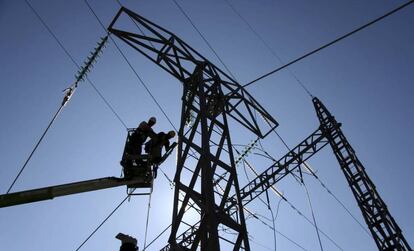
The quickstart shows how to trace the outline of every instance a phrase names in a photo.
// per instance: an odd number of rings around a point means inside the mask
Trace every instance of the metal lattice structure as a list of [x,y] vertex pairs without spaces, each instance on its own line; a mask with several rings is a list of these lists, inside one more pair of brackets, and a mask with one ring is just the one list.
[[386,205],[380,196],[371,180],[368,176],[363,165],[358,158],[354,150],[341,130],[340,125],[319,99],[313,97],[313,103],[318,117],[321,124],[321,129],[324,131],[344,174],[361,211],[367,225],[379,250],[383,251],[388,250],[408,251],[412,250],[403,235],[401,230],[390,213]]
[[[352,148],[340,129],[341,124],[337,122],[323,104],[315,97],[313,101],[321,126],[308,137],[242,188],[239,187],[229,129],[228,119],[232,118],[255,135],[262,138],[277,127],[278,123],[243,87],[172,33],[125,8],[122,7],[108,28],[110,32],[178,79],[183,85],[181,120],[178,135],[178,157],[177,168],[174,180],[175,184],[173,217],[169,244],[163,250],[206,250],[219,250],[224,240],[234,250],[250,250],[243,210],[245,206],[283,178],[297,169],[307,160],[328,144],[332,147],[375,241],[380,251],[390,250],[407,251],[411,249],[365,171]],[[120,29],[115,27],[120,18],[130,18],[139,30],[139,34]],[[219,227],[224,227],[236,236],[235,241],[226,239],[218,234]],[[196,214],[196,223],[186,222],[190,211]],[[262,117],[264,123],[260,123],[255,118],[256,113]]]
[[[219,250],[225,241],[234,250],[250,250],[235,163],[228,123],[230,117],[257,136],[262,138],[275,128],[278,124],[243,87],[198,53],[175,35],[140,16],[122,7],[108,30],[113,34],[140,52],[178,79],[183,85],[182,107],[180,128],[178,134],[178,155],[177,168],[174,180],[175,184],[173,216],[169,245],[164,250],[193,250],[200,246],[202,250]],[[143,34],[140,35],[115,28],[115,23],[121,16],[125,14],[132,19]],[[180,233],[194,223],[190,221],[195,215],[199,222],[192,229],[190,239]],[[219,228],[226,228],[226,231],[236,235],[235,240],[230,240],[218,234]],[[264,118],[267,123],[259,123],[255,118],[256,114]]]

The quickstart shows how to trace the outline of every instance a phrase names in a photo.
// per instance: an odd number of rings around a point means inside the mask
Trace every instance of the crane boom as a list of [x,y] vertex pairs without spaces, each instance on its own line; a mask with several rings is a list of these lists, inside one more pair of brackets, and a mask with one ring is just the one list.
[[144,187],[148,187],[152,181],[148,181],[145,177],[135,177],[131,179],[123,178],[109,177],[101,178],[84,181],[65,184],[60,185],[41,188],[6,194],[0,195],[0,207],[7,207],[22,204],[46,200],[53,199],[56,197],[92,191],[110,188],[127,185],[129,186],[131,185]]

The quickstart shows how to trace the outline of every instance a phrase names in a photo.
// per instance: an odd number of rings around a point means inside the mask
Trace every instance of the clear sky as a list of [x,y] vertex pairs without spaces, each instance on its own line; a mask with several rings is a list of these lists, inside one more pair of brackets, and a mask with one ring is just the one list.
[[[325,50],[294,65],[290,68],[315,96],[319,97],[343,125],[343,130],[410,244],[414,246],[414,204],[411,181],[414,173],[412,164],[414,131],[413,95],[414,35],[414,5]],[[72,83],[77,69],[24,2],[2,0],[0,4],[0,71],[1,81],[0,104],[1,125],[0,134],[0,192],[5,193],[62,100],[62,91]],[[119,176],[121,171],[119,164],[126,135],[125,129],[99,97],[89,83],[82,82],[75,95],[51,129],[12,191],[16,191],[109,176]],[[283,61],[287,62],[393,9],[405,1],[379,1],[229,0]],[[0,244],[2,250],[75,250],[91,232],[115,207],[126,196],[124,187],[58,198],[54,200],[0,209]],[[177,0],[189,15],[239,81],[245,83],[281,65],[263,44],[223,0],[205,1]],[[110,41],[89,76],[101,93],[111,104],[128,127],[135,127],[137,123],[151,116],[158,116],[157,130],[169,130],[172,128]],[[247,89],[280,123],[278,131],[290,146],[294,146],[316,129],[318,124],[311,100],[286,69],[251,86]],[[81,64],[104,32],[83,1],[63,1],[29,0],[77,62]],[[376,250],[373,240],[310,175],[305,180],[310,193],[318,226],[345,250]],[[173,32],[221,68],[221,64],[171,0],[123,0],[125,6]],[[119,231],[135,236],[143,244],[148,196],[135,196],[121,207],[81,250],[118,250],[120,244],[114,237]],[[117,40],[139,74],[146,83],[175,125],[179,126],[181,86],[178,81],[142,56]],[[311,159],[310,163],[331,190],[362,223],[362,216],[331,150],[327,148]],[[314,229],[286,203],[281,202],[275,228],[308,250],[320,250]],[[161,174],[155,183],[148,233],[149,242],[171,223],[173,193],[166,179]],[[274,250],[273,232],[257,220],[249,219],[247,223],[253,250]],[[293,204],[309,217],[311,213],[304,190],[291,176],[277,186]],[[105,25],[109,24],[119,8],[115,0],[89,1]],[[282,156],[287,151],[273,134],[263,141],[265,149],[276,157]],[[255,139],[232,127],[233,144],[246,144]],[[281,235],[277,233],[277,250],[301,250]],[[261,202],[255,201],[248,205],[255,212],[269,219],[271,213]],[[175,154],[162,167],[173,178],[175,167]],[[157,250],[166,244],[169,234],[165,234],[148,249]],[[266,161],[253,156],[251,160],[259,171],[267,167]],[[322,244],[326,250],[339,250],[323,235]],[[272,208],[276,211],[279,198],[270,193]],[[247,182],[242,169],[238,169],[241,186]]]

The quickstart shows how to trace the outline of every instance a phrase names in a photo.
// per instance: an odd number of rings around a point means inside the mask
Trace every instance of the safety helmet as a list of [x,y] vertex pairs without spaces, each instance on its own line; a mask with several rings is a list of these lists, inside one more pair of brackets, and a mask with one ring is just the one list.
[[175,131],[169,131],[168,134],[169,137],[171,138],[175,137],[176,134]]
[[154,125],[156,122],[156,118],[155,117],[151,117],[149,120],[149,122],[153,123]]

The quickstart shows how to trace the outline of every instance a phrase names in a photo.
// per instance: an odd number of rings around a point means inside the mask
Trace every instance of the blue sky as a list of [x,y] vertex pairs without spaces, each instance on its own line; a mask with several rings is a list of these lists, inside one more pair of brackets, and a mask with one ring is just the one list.
[[[414,153],[412,142],[414,138],[413,88],[414,42],[414,6],[410,7],[325,50],[294,65],[290,68],[315,96],[319,97],[343,125],[343,130],[363,163],[382,197],[410,243],[414,246],[414,220],[411,213],[414,209],[411,181],[414,172],[410,158]],[[0,74],[1,78],[0,111],[2,120],[0,132],[0,191],[6,191],[62,100],[62,91],[73,82],[76,68],[23,1],[0,1]],[[119,164],[126,135],[125,129],[106,106],[87,82],[83,82],[66,108],[51,129],[14,188],[15,191],[109,176],[119,176],[121,171]],[[285,63],[393,9],[405,1],[326,1],[230,0]],[[74,250],[125,196],[124,187],[58,198],[54,200],[0,209],[0,243],[8,250]],[[281,65],[228,6],[224,0],[204,1],[177,0],[189,15],[239,81],[245,83]],[[157,130],[171,130],[170,125],[110,42],[89,77],[130,128],[142,120],[155,115],[158,119]],[[249,91],[280,123],[278,131],[290,146],[294,146],[316,129],[318,124],[310,98],[297,84],[289,71],[282,71],[249,87]],[[30,0],[32,4],[78,63],[82,63],[104,32],[83,1],[50,1]],[[374,242],[311,176],[306,176],[306,183],[311,195],[318,226],[331,236],[344,250],[376,250]],[[120,244],[114,237],[119,231],[133,235],[143,244],[148,197],[131,197],[81,250],[117,250]],[[218,66],[222,66],[172,1],[121,1],[125,6],[173,32]],[[178,81],[139,54],[118,42],[175,125],[179,125],[181,86]],[[320,177],[362,223],[360,212],[330,149],[326,148],[309,161]],[[276,223],[277,230],[299,243],[308,250],[320,250],[314,228],[282,201]],[[170,224],[173,193],[164,177],[160,176],[155,183],[150,220],[149,241]],[[253,250],[273,250],[273,232],[258,221],[249,218],[248,225]],[[302,188],[290,177],[277,185],[290,201],[310,218],[311,214]],[[116,1],[91,1],[90,3],[105,25],[109,24],[119,7]],[[267,150],[277,158],[287,151],[273,134],[262,142]],[[253,138],[232,127],[233,144],[248,144]],[[300,250],[280,235],[277,235],[277,250]],[[249,204],[249,208],[267,217],[270,211],[258,201]],[[171,178],[174,174],[175,160],[174,154],[162,167]],[[166,244],[168,233],[154,243],[149,250],[157,250]],[[257,170],[264,170],[268,164],[262,159],[252,157]],[[338,250],[327,238],[321,237],[325,250]],[[239,172],[241,186],[247,181],[241,168]],[[275,210],[279,199],[272,195],[270,199]]]

